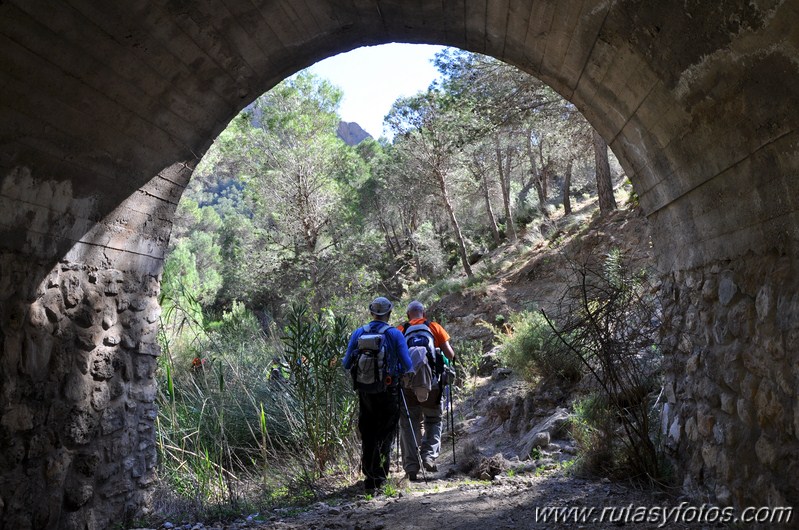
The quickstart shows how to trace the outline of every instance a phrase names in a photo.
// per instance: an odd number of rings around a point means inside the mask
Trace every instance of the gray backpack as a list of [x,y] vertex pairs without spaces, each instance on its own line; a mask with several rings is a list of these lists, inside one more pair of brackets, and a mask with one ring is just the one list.
[[386,352],[386,341],[385,332],[391,327],[387,324],[382,324],[377,330],[371,331],[369,323],[363,327],[364,332],[358,338],[356,355],[351,369],[354,389],[368,393],[377,393],[384,392],[393,382],[388,369],[389,364]]

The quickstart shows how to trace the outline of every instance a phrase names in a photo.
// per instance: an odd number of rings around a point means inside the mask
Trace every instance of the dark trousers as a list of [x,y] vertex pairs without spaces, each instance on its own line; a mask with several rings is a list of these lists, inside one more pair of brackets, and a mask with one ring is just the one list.
[[399,417],[399,396],[395,387],[385,392],[372,394],[359,392],[359,400],[360,408],[358,425],[362,441],[362,469],[366,477],[365,488],[370,489],[380,487],[385,480],[388,474],[392,444],[396,435],[397,424]]

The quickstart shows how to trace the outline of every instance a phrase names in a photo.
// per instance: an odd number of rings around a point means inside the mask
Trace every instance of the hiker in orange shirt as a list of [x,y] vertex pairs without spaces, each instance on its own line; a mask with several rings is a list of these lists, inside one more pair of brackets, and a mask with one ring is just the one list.
[[437,471],[436,459],[439,455],[441,446],[443,401],[442,396],[444,384],[440,381],[444,368],[444,360],[441,356],[442,353],[450,363],[454,360],[455,354],[450,342],[450,336],[441,325],[426,318],[424,305],[415,299],[407,307],[407,322],[397,327],[403,332],[410,347],[414,341],[411,336],[415,334],[431,336],[434,348],[433,357],[430,362],[432,371],[432,384],[427,398],[420,401],[416,392],[409,388],[402,389],[408,409],[408,414],[400,414],[400,440],[403,456],[403,467],[410,481],[417,481],[421,463],[426,471]]

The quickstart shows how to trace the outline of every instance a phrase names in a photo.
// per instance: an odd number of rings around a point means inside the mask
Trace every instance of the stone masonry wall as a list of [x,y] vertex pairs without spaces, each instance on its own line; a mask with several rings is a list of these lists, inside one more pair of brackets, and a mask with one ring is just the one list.
[[104,206],[97,195],[80,196],[69,183],[39,178],[25,166],[13,169],[0,182],[0,226],[24,242],[16,252],[0,247],[0,472],[0,529],[105,529],[145,511],[153,485],[157,453],[155,444],[157,337],[159,318],[159,283],[174,210],[191,173],[192,162],[171,164],[121,203]]
[[32,290],[25,284],[37,276],[30,263],[8,254],[0,256],[0,338],[3,348],[0,396],[3,405],[0,418],[0,466],[4,471],[0,485],[0,527],[20,529],[33,528],[106,528],[118,521],[119,513],[135,514],[146,501],[147,489],[154,479],[156,456],[154,432],[156,387],[154,377],[158,352],[156,337],[160,309],[157,302],[158,278],[145,273],[99,268],[65,262],[58,263]]
[[749,254],[733,262],[717,262],[704,268],[672,274],[663,284],[665,327],[670,336],[666,345],[666,399],[662,427],[682,478],[684,490],[701,500],[739,507],[799,505],[799,398],[799,280],[796,276],[796,263],[786,256]]

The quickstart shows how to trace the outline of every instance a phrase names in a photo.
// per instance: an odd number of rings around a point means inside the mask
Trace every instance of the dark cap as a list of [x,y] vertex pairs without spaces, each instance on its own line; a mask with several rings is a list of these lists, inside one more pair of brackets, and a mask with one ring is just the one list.
[[393,308],[393,304],[385,297],[376,297],[369,306],[369,309],[371,313],[378,316],[382,316],[390,313]]

